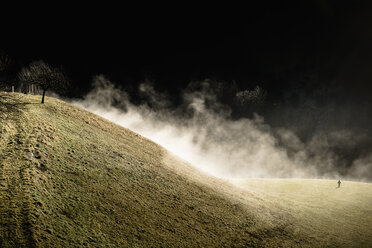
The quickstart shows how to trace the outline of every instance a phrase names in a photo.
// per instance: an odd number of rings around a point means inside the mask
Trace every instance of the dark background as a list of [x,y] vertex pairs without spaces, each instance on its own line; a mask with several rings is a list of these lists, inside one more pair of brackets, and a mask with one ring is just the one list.
[[[372,10],[370,1],[344,1],[316,0],[310,1],[265,1],[238,6],[213,5],[207,6],[184,4],[161,6],[154,5],[130,6],[69,6],[55,5],[44,11],[20,13],[5,23],[3,31],[2,47],[17,63],[18,69],[34,60],[42,59],[55,66],[63,66],[72,83],[69,97],[81,97],[90,90],[93,75],[103,74],[113,82],[127,90],[135,101],[140,102],[137,86],[145,80],[151,81],[157,91],[166,92],[174,105],[179,104],[182,93],[192,81],[210,79],[212,88],[223,82],[221,101],[232,106],[233,118],[250,117],[256,112],[264,116],[270,125],[293,128],[304,140],[318,129],[330,130],[347,128],[362,130],[370,135],[372,107],[371,97],[372,63],[371,49],[372,39]],[[267,92],[265,102],[259,106],[236,106],[230,98],[238,91],[253,89],[257,84]],[[21,17],[20,23],[14,22]]]

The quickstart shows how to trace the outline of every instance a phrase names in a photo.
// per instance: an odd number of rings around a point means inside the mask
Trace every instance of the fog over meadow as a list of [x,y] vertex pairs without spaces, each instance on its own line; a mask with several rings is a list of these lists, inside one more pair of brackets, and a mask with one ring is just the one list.
[[[74,105],[85,109],[142,135],[152,140],[178,156],[204,171],[217,177],[226,178],[312,178],[346,179],[361,181],[372,181],[372,154],[365,154],[346,162],[334,150],[335,145],[339,146],[353,146],[363,141],[363,133],[357,133],[346,129],[327,132],[316,132],[304,143],[294,132],[286,128],[274,128],[267,124],[262,116],[254,114],[252,118],[232,118],[230,107],[219,102],[208,81],[197,82],[201,85],[197,90],[190,91],[185,90],[182,95],[182,103],[177,107],[172,106],[168,100],[166,94],[155,91],[151,84],[147,83],[140,84],[138,90],[147,100],[141,104],[133,103],[128,93],[118,88],[102,75],[94,78],[94,89],[87,94],[82,100],[75,100],[71,101]],[[256,96],[252,90],[236,94],[248,98]]]

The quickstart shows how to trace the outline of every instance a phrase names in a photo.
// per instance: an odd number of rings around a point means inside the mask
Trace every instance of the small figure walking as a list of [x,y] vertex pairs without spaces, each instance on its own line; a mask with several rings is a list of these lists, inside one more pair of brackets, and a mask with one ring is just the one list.
[[339,179],[337,183],[338,183],[338,188],[340,188],[341,182]]

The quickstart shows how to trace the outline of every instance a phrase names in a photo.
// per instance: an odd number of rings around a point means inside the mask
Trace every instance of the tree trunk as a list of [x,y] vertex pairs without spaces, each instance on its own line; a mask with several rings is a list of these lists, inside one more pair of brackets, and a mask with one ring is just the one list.
[[43,92],[41,104],[44,104],[44,101],[46,90],[43,90]]

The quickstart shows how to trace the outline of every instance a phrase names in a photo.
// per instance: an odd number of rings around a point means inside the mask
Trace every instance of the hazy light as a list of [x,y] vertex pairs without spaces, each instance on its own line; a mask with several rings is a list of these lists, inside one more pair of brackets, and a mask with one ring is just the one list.
[[[95,79],[95,88],[81,101],[72,102],[76,105],[132,130],[153,141],[202,170],[218,177],[231,178],[293,177],[300,178],[339,178],[334,159],[334,154],[327,151],[327,145],[320,135],[314,136],[308,144],[303,144],[290,130],[272,130],[259,115],[252,119],[232,120],[227,113],[217,113],[206,107],[204,99],[213,100],[213,95],[208,95],[207,91],[190,92],[184,95],[184,103],[193,114],[187,118],[181,116],[166,107],[167,103],[163,95],[156,93],[149,85],[141,85],[140,90],[149,97],[150,101],[158,107],[157,111],[153,111],[147,104],[137,106],[131,103],[127,93],[116,88],[101,75]],[[354,179],[370,178],[372,169],[372,156],[356,160],[350,170],[350,177]],[[290,157],[285,147],[292,147],[295,152]],[[113,102],[121,102],[120,106],[116,107],[111,106]],[[279,140],[287,146],[279,146]],[[345,134],[337,134],[345,138]],[[215,102],[217,108],[219,103]]]

